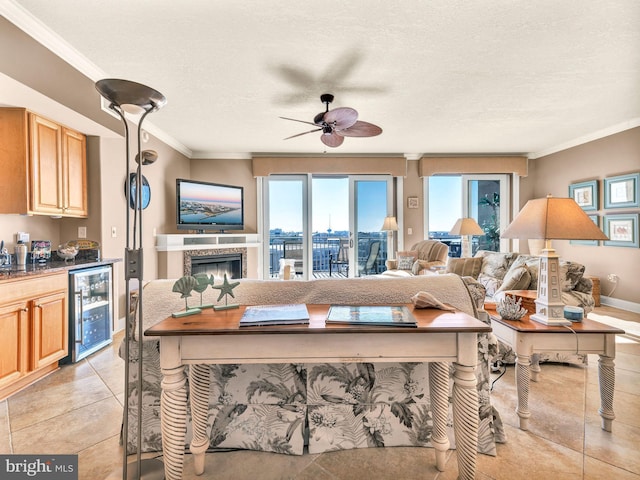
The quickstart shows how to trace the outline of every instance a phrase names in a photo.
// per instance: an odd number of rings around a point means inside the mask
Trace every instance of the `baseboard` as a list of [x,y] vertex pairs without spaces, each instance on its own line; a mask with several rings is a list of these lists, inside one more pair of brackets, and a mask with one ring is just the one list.
[[604,305],[609,306],[636,313],[640,313],[640,304],[638,303],[623,300],[605,296],[601,296],[601,304]]

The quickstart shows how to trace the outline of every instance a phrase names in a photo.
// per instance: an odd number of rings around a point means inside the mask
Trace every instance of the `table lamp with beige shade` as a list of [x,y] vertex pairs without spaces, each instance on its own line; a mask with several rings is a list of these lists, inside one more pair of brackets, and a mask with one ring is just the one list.
[[384,220],[383,225],[381,228],[381,231],[387,231],[388,239],[387,248],[391,248],[393,235],[393,232],[399,230],[398,224],[395,216],[386,216]]
[[547,325],[567,325],[571,323],[564,318],[564,306],[561,295],[562,291],[562,285],[560,275],[559,258],[551,244],[551,240],[607,240],[608,238],[572,198],[555,198],[549,195],[547,197],[528,201],[515,218],[502,234],[502,238],[537,239],[545,239],[545,245],[539,258],[539,273],[536,304],[536,313],[530,316],[531,320]]
[[472,253],[470,237],[474,235],[484,235],[485,233],[483,229],[478,224],[474,218],[459,218],[449,233],[451,235],[461,235],[461,257],[471,257]]

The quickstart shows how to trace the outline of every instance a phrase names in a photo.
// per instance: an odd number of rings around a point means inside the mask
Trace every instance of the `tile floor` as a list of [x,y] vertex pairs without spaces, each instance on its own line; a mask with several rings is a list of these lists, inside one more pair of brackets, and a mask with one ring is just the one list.
[[[532,383],[529,402],[532,413],[529,432],[519,430],[515,410],[515,378],[513,366],[494,384],[493,403],[501,414],[509,442],[498,445],[496,457],[479,455],[477,461],[477,479],[493,479],[640,479],[640,344],[619,336],[617,346],[614,410],[616,414],[612,434],[600,430],[597,355],[590,356],[588,368],[543,363],[539,383]],[[79,478],[90,480],[121,477],[121,449],[118,442],[123,402],[123,361],[117,356],[118,336],[113,345],[74,365],[68,365],[0,403],[0,452],[30,454],[79,453]],[[192,472],[192,456],[186,455],[184,479],[213,478],[224,480],[260,480],[293,479],[297,480],[420,479],[448,480],[457,478],[456,452],[450,450],[445,473],[435,470],[433,449],[403,448],[353,450],[314,455],[292,456],[255,452],[235,452],[207,454],[205,475],[197,478]],[[640,323],[640,315],[608,307],[599,307],[595,313]]]

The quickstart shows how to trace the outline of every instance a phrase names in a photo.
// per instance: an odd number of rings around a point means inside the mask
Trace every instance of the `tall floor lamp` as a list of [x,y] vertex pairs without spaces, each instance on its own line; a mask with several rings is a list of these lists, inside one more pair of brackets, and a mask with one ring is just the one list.
[[[125,269],[126,323],[125,346],[125,397],[123,423],[123,480],[143,478],[147,479],[164,478],[164,470],[162,462],[150,458],[143,462],[141,458],[142,434],[142,379],[143,367],[142,351],[143,329],[142,323],[143,299],[142,281],[143,277],[143,256],[142,241],[143,233],[142,210],[143,180],[141,167],[150,160],[141,150],[141,134],[143,122],[147,115],[159,109],[166,104],[166,98],[159,92],[147,86],[131,81],[119,79],[103,79],[96,82],[95,87],[103,97],[110,102],[109,108],[118,114],[124,125],[125,132],[126,160],[125,172],[126,176],[126,228]],[[133,333],[129,327],[130,317],[137,318],[139,350],[137,388],[138,397],[137,428],[137,445],[136,460],[130,469],[127,461],[128,429],[129,411],[128,404],[130,392],[129,377],[129,365],[130,337]],[[138,122],[137,135],[137,165],[133,186],[130,167],[129,127],[124,114],[141,115]],[[131,280],[136,280],[138,284],[138,299],[135,307],[135,311],[131,311]],[[134,220],[130,222],[130,205],[134,211]],[[132,203],[132,186],[135,187],[135,198]]]
[[502,234],[502,238],[545,239],[545,246],[539,258],[539,267],[536,306],[536,313],[530,316],[531,320],[547,325],[567,325],[571,323],[564,318],[564,304],[561,297],[562,287],[560,275],[559,258],[551,244],[551,240],[555,239],[570,240],[607,240],[608,238],[572,198],[554,198],[550,195],[545,198],[530,200],[525,205],[512,222]]

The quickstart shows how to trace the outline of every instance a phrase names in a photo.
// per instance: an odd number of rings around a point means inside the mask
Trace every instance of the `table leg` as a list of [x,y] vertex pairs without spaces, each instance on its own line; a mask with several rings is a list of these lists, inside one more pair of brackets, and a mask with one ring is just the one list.
[[449,373],[449,367],[447,363],[437,362],[429,362],[429,382],[430,396],[433,419],[433,429],[431,442],[435,450],[436,458],[436,466],[439,471],[444,471],[446,458],[446,453],[450,447],[447,432],[448,409]]
[[539,374],[541,370],[539,362],[540,358],[539,354],[536,353],[531,355],[531,365],[530,369],[531,375],[531,381],[536,382],[538,381],[538,374]]
[[601,428],[606,431],[611,432],[612,426],[612,422],[615,418],[613,407],[613,402],[615,382],[615,377],[614,358],[601,354],[599,355],[598,370],[601,405],[599,409],[599,413],[602,419],[601,424]]
[[189,367],[189,385],[191,413],[192,417],[193,435],[192,441],[190,445],[190,450],[194,458],[194,468],[196,475],[200,475],[204,473],[205,461],[205,454],[210,442],[207,433],[207,427],[209,408],[209,400],[210,370],[208,365],[196,364]]
[[531,368],[530,370],[531,360],[531,356],[517,355],[516,360],[516,378],[518,401],[516,412],[519,417],[520,430],[528,430],[528,420],[531,415],[528,405],[528,400],[530,384]]
[[171,368],[162,366],[163,379],[161,383],[161,426],[163,449],[163,458],[165,466],[165,479],[170,480],[180,480],[183,476],[184,450],[186,430],[187,398],[186,378],[183,364]]
[[474,366],[465,366],[454,362],[453,407],[454,427],[460,480],[473,479],[475,478],[479,421],[479,408],[477,387],[477,380]]

